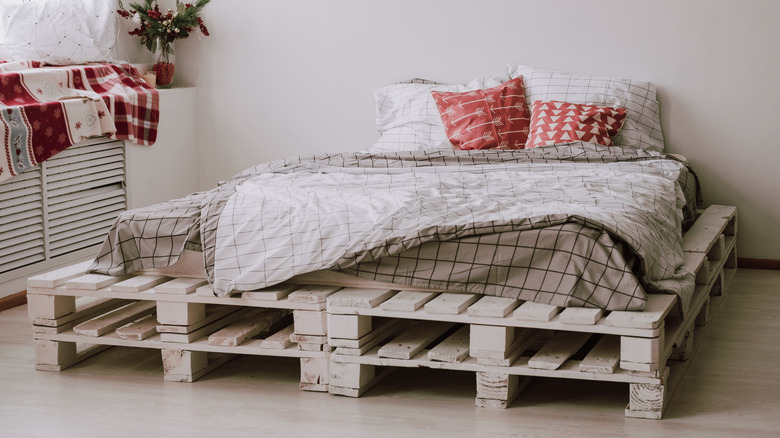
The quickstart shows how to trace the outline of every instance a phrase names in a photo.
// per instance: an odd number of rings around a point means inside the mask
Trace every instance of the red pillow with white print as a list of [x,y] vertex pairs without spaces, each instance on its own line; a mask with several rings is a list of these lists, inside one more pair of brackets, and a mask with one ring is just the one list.
[[612,137],[617,135],[626,117],[626,108],[616,108],[593,105],[576,104],[556,101],[537,101],[533,103],[529,137],[527,147],[535,147],[577,141],[595,143],[607,146],[613,146]]
[[432,95],[436,102],[448,139],[456,148],[465,150],[488,149],[524,149],[528,136],[530,117],[526,103],[522,77],[517,77],[498,86],[490,88],[465,92],[446,92],[432,91]]

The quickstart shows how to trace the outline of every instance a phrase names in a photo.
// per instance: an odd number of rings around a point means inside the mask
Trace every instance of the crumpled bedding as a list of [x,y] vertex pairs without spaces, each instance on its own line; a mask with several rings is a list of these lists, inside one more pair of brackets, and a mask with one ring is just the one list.
[[515,151],[443,151],[387,154],[349,153],[302,156],[266,163],[250,168],[213,190],[123,214],[113,226],[90,271],[115,275],[168,266],[176,261],[184,249],[203,250],[206,271],[216,295],[266,287],[311,271],[334,270],[358,277],[399,284],[509,297],[562,306],[585,306],[616,310],[642,310],[649,292],[677,294],[684,312],[693,292],[693,275],[682,270],[681,230],[694,219],[696,178],[683,162],[653,152],[573,142],[567,145]]

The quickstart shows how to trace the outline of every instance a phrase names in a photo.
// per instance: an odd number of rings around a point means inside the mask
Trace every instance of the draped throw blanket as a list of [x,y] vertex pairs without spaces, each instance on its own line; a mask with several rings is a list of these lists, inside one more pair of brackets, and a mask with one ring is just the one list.
[[37,165],[72,145],[90,138],[103,136],[151,146],[156,140],[159,111],[159,95],[156,89],[147,86],[132,66],[107,64],[56,67],[44,66],[38,62],[12,62],[4,63],[0,62],[0,141],[2,145],[2,155],[0,161],[0,182]]

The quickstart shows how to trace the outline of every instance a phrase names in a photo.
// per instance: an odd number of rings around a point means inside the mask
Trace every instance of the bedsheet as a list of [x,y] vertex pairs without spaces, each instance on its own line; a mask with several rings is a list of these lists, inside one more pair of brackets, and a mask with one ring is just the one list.
[[159,111],[159,96],[157,90],[148,86],[140,78],[134,68],[128,65],[101,64],[57,67],[45,66],[38,62],[18,62],[4,63],[0,62],[0,141],[2,145],[2,158],[0,162],[0,182],[35,166],[79,141],[102,136],[151,146],[156,140]]
[[693,276],[682,269],[681,229],[693,216],[696,180],[684,163],[653,152],[580,143],[516,151],[444,151],[388,154],[348,153],[296,157],[255,166],[215,189],[119,216],[90,271],[116,275],[173,264],[184,249],[203,250],[205,267],[216,294],[263,288],[307,272],[330,269],[376,280],[497,295],[557,305],[601,307],[610,310],[640,310],[646,301],[646,291],[678,294],[683,311],[693,292]]

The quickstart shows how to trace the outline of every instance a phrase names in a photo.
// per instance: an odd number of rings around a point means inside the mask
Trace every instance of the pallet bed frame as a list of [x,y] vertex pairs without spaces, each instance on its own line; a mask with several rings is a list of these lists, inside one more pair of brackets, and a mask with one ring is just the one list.
[[76,265],[28,279],[28,307],[34,330],[36,370],[60,371],[112,346],[160,349],[165,381],[192,382],[236,355],[300,357],[301,369],[300,389],[359,397],[394,369],[405,367],[475,371],[477,383],[476,406],[507,408],[533,376],[629,383],[630,395],[625,414],[629,417],[660,419],[736,271],[737,208],[713,205],[702,212],[693,227],[682,237],[686,269],[696,275],[696,288],[686,321],[680,318],[675,295],[650,295],[646,310],[639,312],[557,307],[505,298],[437,291],[399,290],[359,284],[285,285],[223,298],[214,297],[205,279],[173,278],[157,275],[131,275],[119,277],[83,273],[87,264]]

